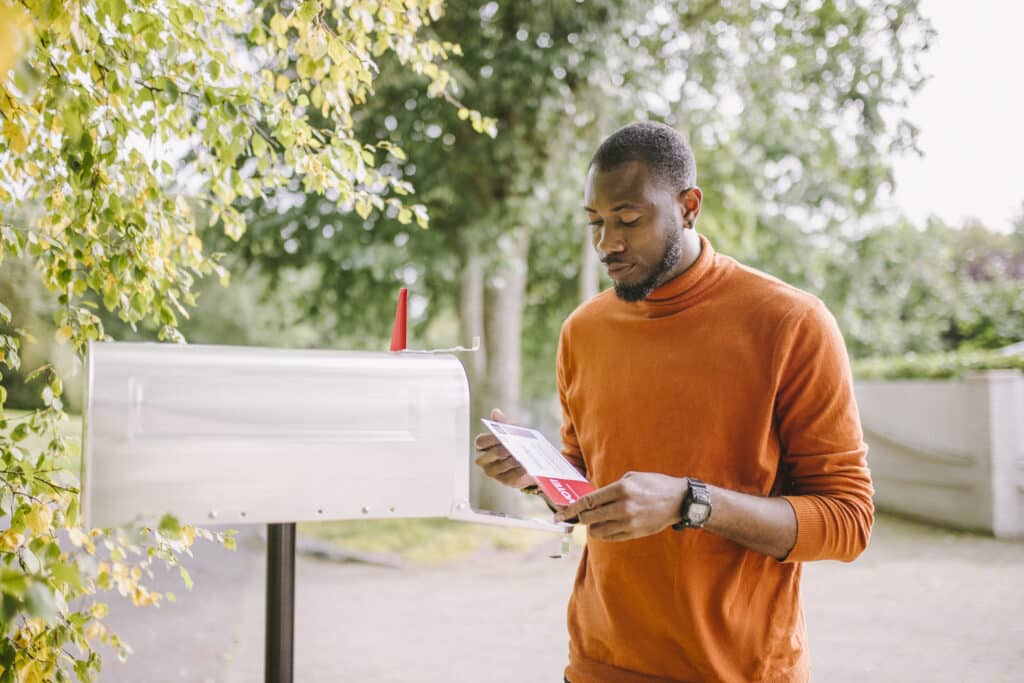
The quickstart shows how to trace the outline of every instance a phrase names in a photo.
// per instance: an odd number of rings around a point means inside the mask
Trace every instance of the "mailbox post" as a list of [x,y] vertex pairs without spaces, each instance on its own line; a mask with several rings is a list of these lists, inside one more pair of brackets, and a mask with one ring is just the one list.
[[265,650],[265,678],[268,683],[290,683],[293,679],[294,643],[295,567],[295,539],[296,525],[292,523],[268,525]]
[[268,529],[267,567],[266,682],[291,683],[293,660],[296,522],[380,518],[443,517],[470,522],[565,533],[569,526],[473,509],[468,495],[473,446],[470,442],[470,390],[463,364],[453,355],[415,352],[387,353],[115,342],[91,343],[88,349],[82,468],[83,511],[86,525],[99,527],[153,523],[168,512],[189,524],[266,524]]

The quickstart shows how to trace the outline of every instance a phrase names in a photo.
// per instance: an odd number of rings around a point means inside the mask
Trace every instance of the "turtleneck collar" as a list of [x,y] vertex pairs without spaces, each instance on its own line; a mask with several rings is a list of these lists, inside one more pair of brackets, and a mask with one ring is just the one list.
[[631,311],[644,317],[654,318],[667,316],[687,308],[694,303],[729,271],[733,263],[732,259],[717,254],[706,237],[699,233],[701,250],[697,260],[684,272],[655,289],[646,299],[638,302],[618,302]]

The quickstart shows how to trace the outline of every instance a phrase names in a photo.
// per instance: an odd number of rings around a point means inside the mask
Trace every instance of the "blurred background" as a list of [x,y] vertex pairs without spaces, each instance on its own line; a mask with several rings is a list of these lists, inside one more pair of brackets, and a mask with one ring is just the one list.
[[[384,62],[374,97],[357,114],[362,138],[394,140],[409,156],[387,170],[408,180],[431,212],[429,230],[401,224],[394,215],[339,213],[336,200],[302,193],[298,178],[290,190],[242,204],[248,231],[235,242],[215,223],[201,234],[207,251],[220,252],[231,283],[208,279],[198,284],[199,305],[180,328],[191,343],[386,350],[398,289],[410,288],[412,348],[450,347],[482,337],[482,349],[464,356],[477,415],[495,407],[558,438],[554,359],[560,323],[577,305],[610,284],[600,274],[580,206],[588,158],[603,137],[634,119],[660,120],[689,135],[706,204],[697,226],[720,251],[820,296],[838,319],[855,367],[881,507],[928,522],[931,526],[881,518],[879,549],[863,569],[807,570],[811,596],[829,597],[850,589],[903,633],[926,630],[934,595],[965,589],[998,591],[944,607],[971,624],[1000,623],[987,638],[957,640],[985,675],[969,677],[966,668],[931,671],[921,663],[889,677],[879,646],[927,653],[956,635],[949,623],[919,641],[893,644],[877,621],[819,600],[809,619],[822,624],[823,680],[844,680],[842,661],[869,661],[855,673],[883,680],[1018,680],[1024,673],[1024,632],[1002,613],[1024,598],[1003,569],[1022,577],[1022,546],[986,537],[1024,534],[1024,388],[1024,185],[1018,164],[1024,156],[1024,97],[1019,86],[1024,50],[1015,32],[1024,20],[1019,3],[873,0],[671,2],[522,0],[495,2],[450,0],[435,32],[463,47],[451,64],[466,103],[499,121],[495,140],[459,125],[457,108],[427,96],[416,77]],[[531,554],[538,538],[436,527],[360,525],[307,526],[304,533],[380,564],[451,561],[489,548]],[[37,342],[24,348],[27,369],[50,357],[62,368],[73,366],[52,344],[52,303],[26,265],[8,259],[0,273],[0,297]],[[932,404],[941,379],[977,398],[1002,392],[1010,408],[985,407],[978,420],[1009,414],[977,443],[963,440],[962,411]],[[12,373],[4,376],[11,407],[35,408],[39,389]],[[945,567],[932,584],[903,562],[906,547],[916,541],[927,564]],[[508,509],[523,506],[517,496],[477,483],[482,504]],[[115,339],[153,339],[154,329],[132,329],[109,314],[103,325]],[[551,621],[539,631],[557,638],[564,596],[555,595]],[[569,570],[542,570],[540,580],[568,589]],[[891,580],[912,594],[902,608],[891,610]],[[435,593],[461,580],[430,569]],[[853,647],[841,634],[853,622],[867,635]],[[80,404],[69,381],[66,390],[74,411]],[[364,680],[392,680],[388,674],[368,672]],[[958,525],[987,536],[946,531]],[[495,580],[522,580],[514,571]]]
[[[946,0],[660,3],[601,0],[584,2],[454,2],[436,28],[440,38],[460,42],[464,54],[451,62],[466,103],[498,119],[497,139],[475,134],[459,122],[457,108],[425,94],[417,77],[384,62],[374,97],[357,114],[362,138],[395,140],[408,154],[384,170],[409,180],[432,215],[429,230],[401,224],[393,215],[340,213],[333,198],[302,194],[299,177],[287,193],[239,203],[249,228],[237,243],[217,223],[201,234],[207,251],[221,253],[231,286],[210,277],[199,283],[199,305],[181,327],[189,342],[319,348],[385,349],[399,287],[411,289],[412,347],[449,347],[482,337],[483,349],[465,357],[478,414],[496,406],[555,435],[554,354],[560,323],[578,304],[608,285],[596,264],[579,206],[588,158],[604,135],[633,120],[651,118],[678,127],[693,143],[706,204],[698,225],[718,250],[819,295],[837,317],[853,360],[888,358],[885,364],[858,365],[866,374],[943,375],[969,367],[1013,366],[1000,351],[1024,339],[1024,194],[1015,162],[1024,152],[1024,101],[1015,86],[1022,50],[1010,33],[1024,11],[1013,3],[981,2],[967,11]],[[39,344],[25,344],[26,369],[53,355],[52,303],[24,265],[8,259],[0,276],[0,295]],[[27,408],[38,404],[38,388],[8,373],[9,405]],[[154,339],[154,328],[129,329],[115,314],[102,315],[105,329],[116,339]],[[78,382],[67,382],[73,409]]]

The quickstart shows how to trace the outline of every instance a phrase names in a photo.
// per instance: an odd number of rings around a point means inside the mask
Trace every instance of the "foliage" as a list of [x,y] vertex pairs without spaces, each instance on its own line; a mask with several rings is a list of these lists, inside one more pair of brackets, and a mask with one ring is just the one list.
[[[440,63],[460,50],[452,43],[421,38],[420,32],[443,14],[440,0],[314,0],[271,2],[155,0],[128,3],[123,0],[0,0],[0,258],[6,278],[14,261],[29,265],[23,272],[44,285],[48,299],[30,311],[51,310],[55,340],[81,355],[89,342],[109,338],[103,320],[156,329],[161,340],[182,341],[179,325],[195,302],[193,287],[196,276],[227,273],[216,256],[206,255],[196,226],[199,219],[237,240],[246,224],[237,204],[283,190],[323,194],[335,211],[368,217],[375,210],[393,211],[400,222],[427,223],[425,207],[403,203],[411,183],[387,170],[384,160],[406,158],[402,149],[387,140],[356,135],[353,114],[372,94],[381,61],[390,55],[396,67],[421,75],[429,94],[459,108],[453,79]],[[20,378],[38,384],[41,409],[15,417],[0,411],[0,591],[0,681],[91,680],[101,665],[94,645],[101,640],[127,650],[103,625],[104,606],[93,597],[114,588],[137,604],[158,604],[163,598],[142,585],[153,561],[175,565],[197,535],[232,545],[232,539],[164,520],[156,529],[92,530],[81,527],[77,479],[66,469],[78,445],[64,433],[64,379],[55,365],[46,362]],[[0,302],[0,364],[6,384],[20,368],[26,321]],[[494,133],[494,122],[467,108],[463,113],[476,131]],[[0,387],[0,410],[8,392]]]
[[995,349],[1024,339],[1024,241],[1019,234],[999,234],[974,223],[957,229],[934,220],[921,229],[904,222],[882,226],[844,245],[833,254],[823,297],[836,314],[853,357],[884,356],[908,352],[927,353],[966,348]]
[[1013,354],[990,351],[966,350],[925,355],[909,354],[889,357],[865,359],[853,362],[853,370],[856,377],[862,380],[930,379],[960,378],[967,373],[1001,369],[1024,371],[1024,354]]
[[1020,218],[1015,232],[1006,234],[994,232],[977,223],[971,223],[952,233],[955,255],[955,273],[960,287],[956,297],[955,316],[947,337],[950,346],[957,348],[990,349],[1001,347],[1024,339],[1024,227],[1021,223]]
[[932,35],[915,2],[795,2],[760,6],[744,2],[651,3],[628,0],[599,0],[576,3],[524,2],[453,2],[434,29],[441,39],[459,40],[465,54],[453,62],[473,106],[496,117],[500,133],[495,140],[465,134],[459,112],[427,98],[408,73],[392,72],[380,81],[377,95],[356,119],[365,135],[390,134],[416,161],[394,163],[405,178],[414,181],[433,218],[431,231],[410,231],[386,216],[336,216],[322,199],[308,195],[299,202],[267,198],[279,215],[271,215],[259,201],[251,206],[254,221],[242,242],[237,268],[260,270],[276,288],[278,275],[313,265],[321,276],[320,285],[297,293],[304,311],[330,335],[354,345],[385,336],[397,284],[409,285],[429,303],[420,314],[419,334],[442,313],[458,312],[460,280],[474,251],[478,249],[489,286],[501,288],[520,229],[529,235],[529,274],[524,322],[524,379],[533,397],[552,393],[554,345],[560,323],[576,304],[584,234],[579,205],[588,156],[603,135],[636,118],[658,118],[690,134],[707,203],[699,225],[721,250],[803,286],[823,291],[828,275],[828,250],[847,236],[842,228],[871,210],[876,192],[891,182],[890,155],[913,147],[914,129],[898,116],[908,96],[922,82],[917,60]]

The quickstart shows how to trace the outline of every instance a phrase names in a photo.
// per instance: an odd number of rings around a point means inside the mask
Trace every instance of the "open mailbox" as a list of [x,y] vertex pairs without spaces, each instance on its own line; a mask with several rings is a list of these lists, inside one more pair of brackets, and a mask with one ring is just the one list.
[[399,517],[445,517],[479,523],[563,531],[565,526],[500,513],[478,512],[471,507],[469,493],[473,451],[470,441],[470,388],[462,363],[453,355],[416,352],[385,353],[110,342],[89,345],[83,459],[83,509],[87,525],[104,527],[132,523],[151,524],[168,512],[184,523],[207,524],[280,523],[301,521]]

